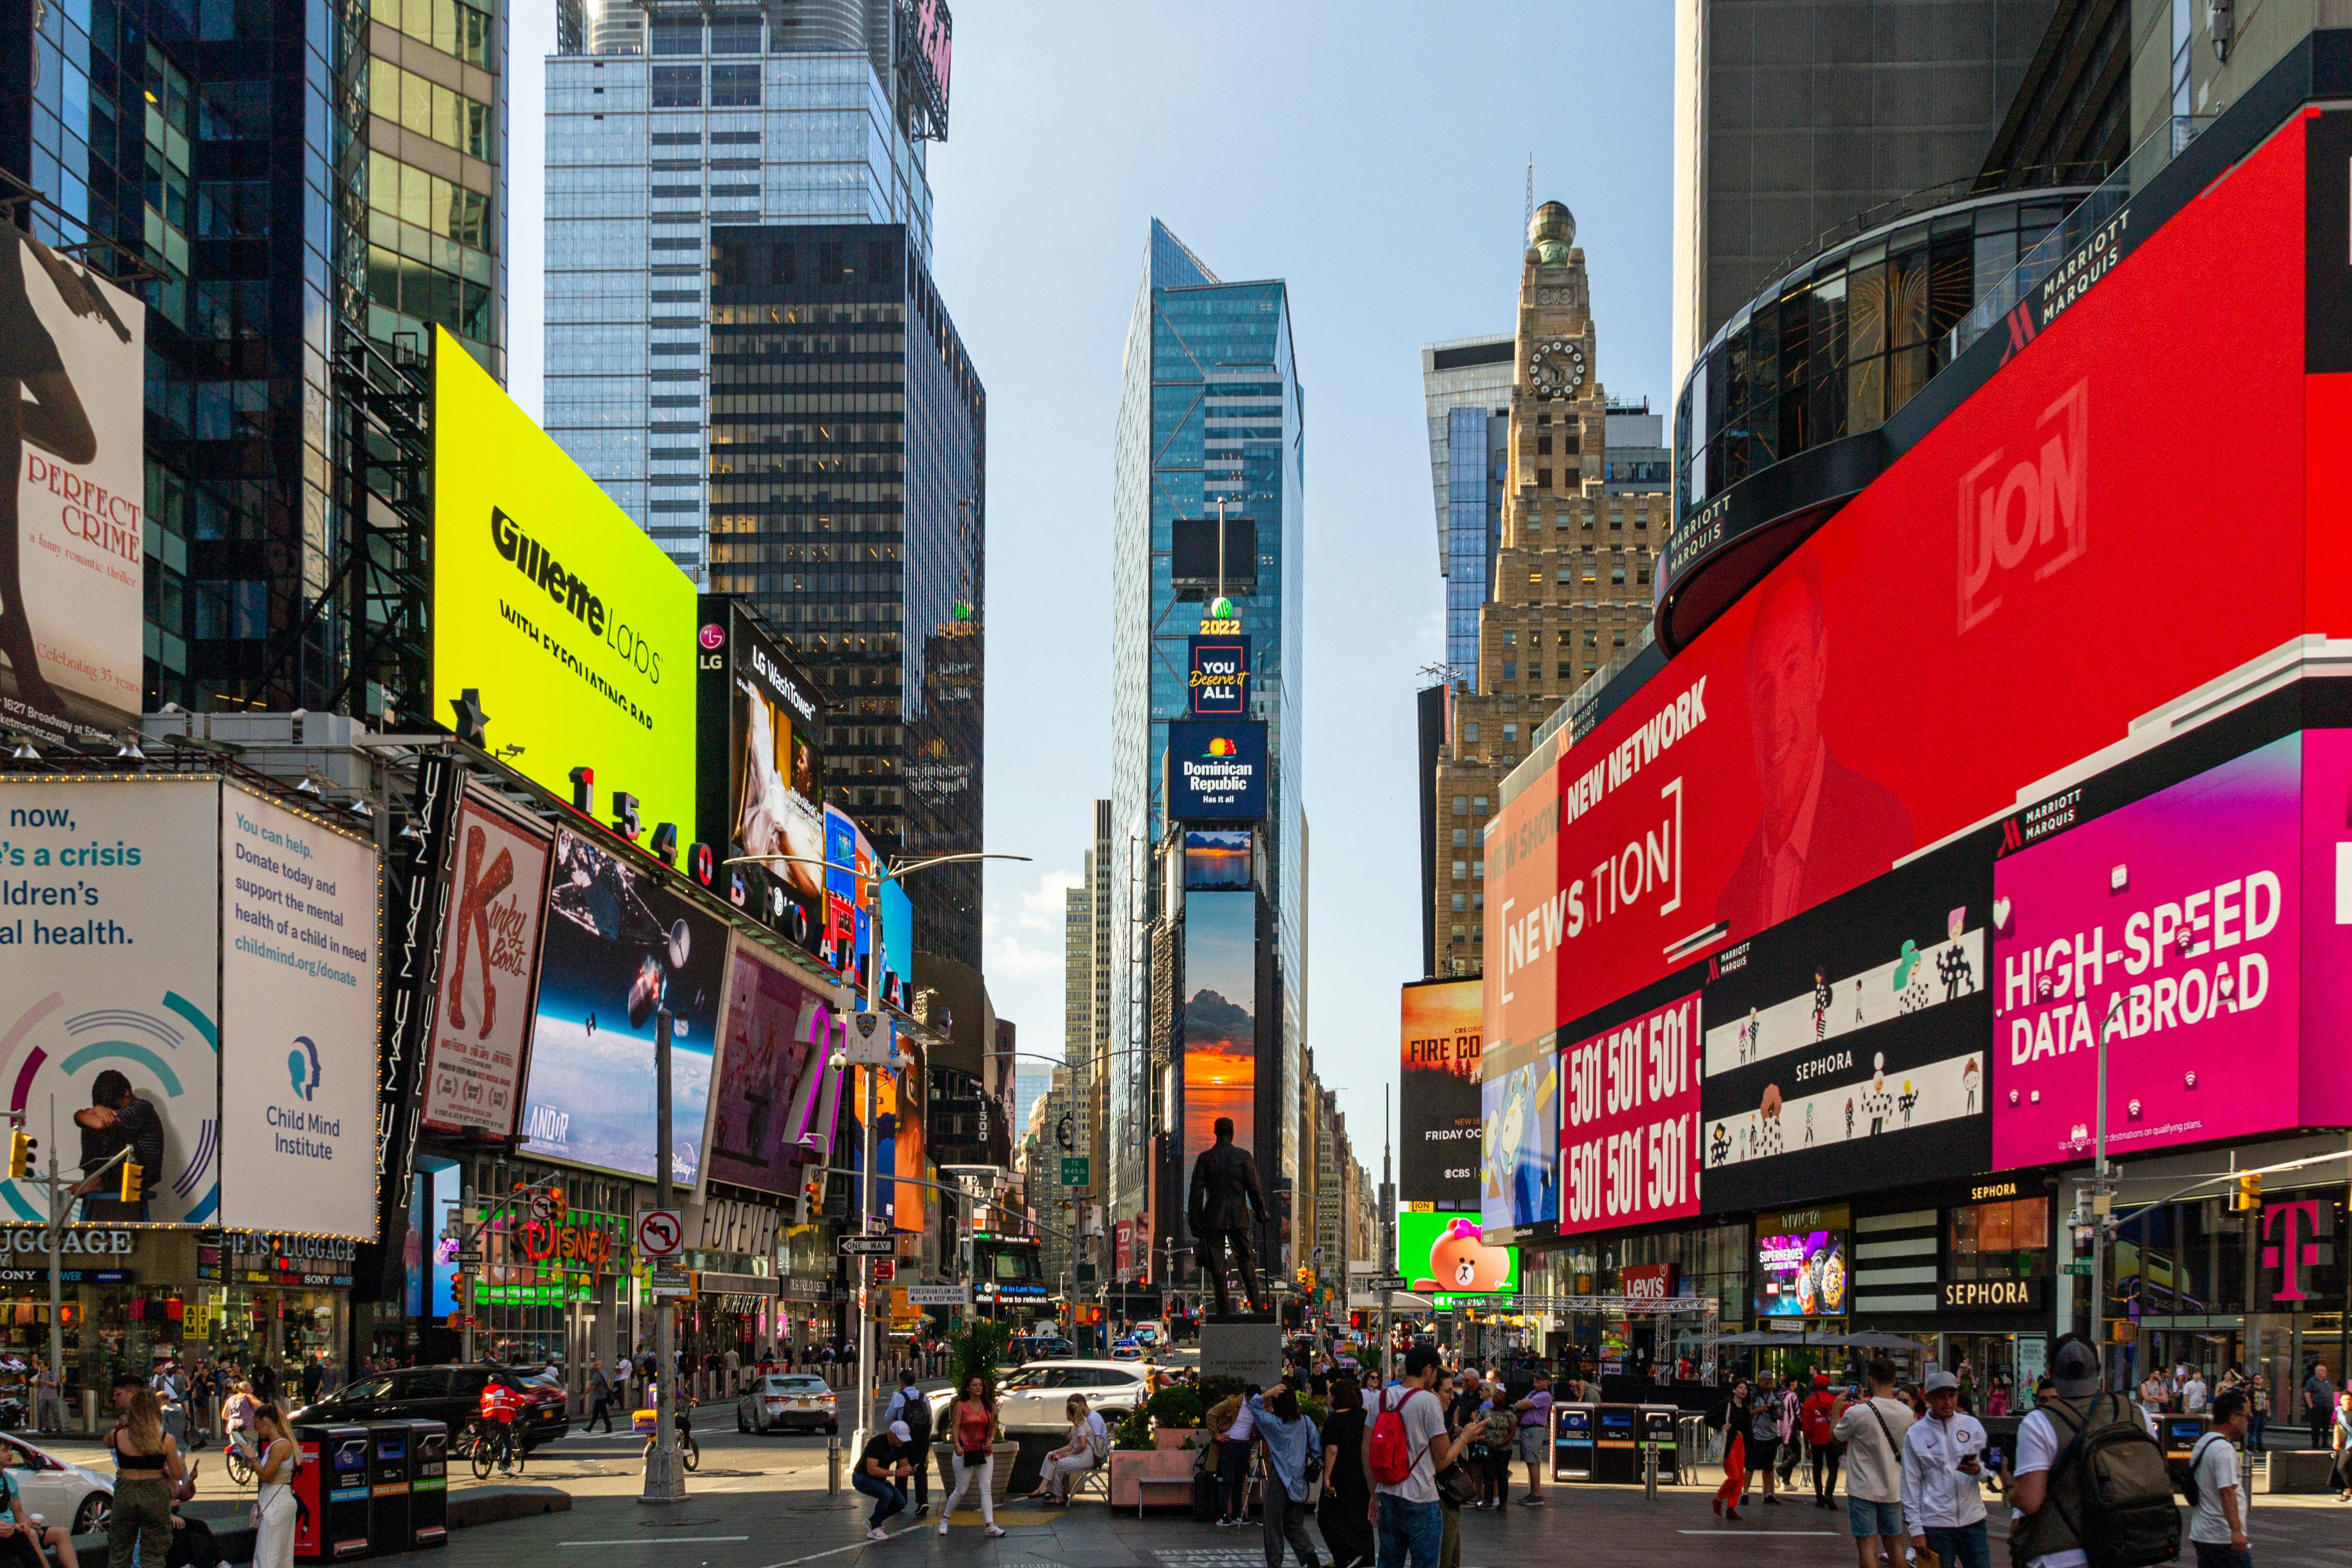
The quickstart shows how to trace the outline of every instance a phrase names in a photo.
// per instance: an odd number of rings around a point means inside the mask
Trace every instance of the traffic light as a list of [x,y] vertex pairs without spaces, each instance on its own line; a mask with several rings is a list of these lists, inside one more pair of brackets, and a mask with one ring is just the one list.
[[2258,1211],[2262,1206],[2262,1175],[2258,1173],[2242,1174],[2237,1180],[2234,1207],[2239,1212]]
[[7,1173],[11,1179],[29,1179],[35,1175],[37,1147],[37,1140],[19,1128],[10,1133]]
[[121,1168],[121,1179],[120,1198],[122,1203],[128,1205],[141,1202],[143,1168],[136,1163],[126,1159]]

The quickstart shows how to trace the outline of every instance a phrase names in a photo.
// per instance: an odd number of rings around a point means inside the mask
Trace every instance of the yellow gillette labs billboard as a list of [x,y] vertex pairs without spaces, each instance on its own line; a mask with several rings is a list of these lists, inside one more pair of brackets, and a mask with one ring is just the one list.
[[690,837],[695,818],[697,587],[446,331],[436,331],[434,362],[432,707],[439,722],[454,722],[453,702],[467,689],[478,689],[488,751],[521,747],[510,764],[567,799],[574,768],[593,769],[598,817],[610,821],[616,792],[635,795],[645,832],[666,821]]

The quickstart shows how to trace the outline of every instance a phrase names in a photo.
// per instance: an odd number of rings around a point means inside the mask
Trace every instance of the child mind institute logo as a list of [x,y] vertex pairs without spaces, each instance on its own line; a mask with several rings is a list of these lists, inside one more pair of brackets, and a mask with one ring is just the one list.
[[297,1037],[287,1061],[292,1089],[305,1101],[312,1101],[320,1080],[320,1058],[315,1043],[309,1037]]

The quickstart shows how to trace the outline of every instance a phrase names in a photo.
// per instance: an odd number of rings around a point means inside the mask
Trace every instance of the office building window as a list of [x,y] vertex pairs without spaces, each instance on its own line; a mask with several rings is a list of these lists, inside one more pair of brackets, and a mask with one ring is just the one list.
[[761,67],[756,64],[713,64],[710,69],[710,103],[713,108],[755,107],[761,104]]
[[654,108],[692,108],[701,106],[702,74],[700,66],[656,66],[651,68],[651,103]]

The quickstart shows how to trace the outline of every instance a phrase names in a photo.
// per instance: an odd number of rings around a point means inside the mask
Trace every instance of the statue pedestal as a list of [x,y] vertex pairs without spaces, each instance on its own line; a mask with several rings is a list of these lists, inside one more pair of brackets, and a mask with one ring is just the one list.
[[1276,1318],[1271,1313],[1204,1314],[1200,1328],[1201,1376],[1227,1376],[1267,1387],[1282,1374],[1282,1330]]

